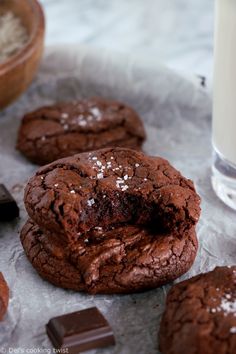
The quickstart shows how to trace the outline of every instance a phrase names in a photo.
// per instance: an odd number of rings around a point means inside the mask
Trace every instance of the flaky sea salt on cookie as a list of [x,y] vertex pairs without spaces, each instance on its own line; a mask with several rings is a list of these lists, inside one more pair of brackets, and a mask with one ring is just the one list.
[[217,267],[213,271],[203,274],[197,276],[173,286],[167,297],[166,308],[161,323],[159,335],[161,354],[234,354],[236,349],[236,266],[231,267]]
[[37,164],[42,165],[64,157],[79,153],[98,149],[110,146],[115,146],[128,147],[136,149],[140,149],[145,138],[145,133],[143,124],[139,116],[133,109],[122,103],[101,98],[94,98],[70,103],[63,103],[41,108],[24,116],[19,130],[18,137],[17,147],[28,159]]

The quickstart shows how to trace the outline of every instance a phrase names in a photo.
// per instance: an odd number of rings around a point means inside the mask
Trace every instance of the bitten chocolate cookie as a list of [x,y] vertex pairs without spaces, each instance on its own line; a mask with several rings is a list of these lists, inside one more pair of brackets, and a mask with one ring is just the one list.
[[98,149],[110,146],[115,146],[128,147],[136,149],[140,149],[145,138],[145,133],[143,125],[137,113],[129,107],[119,102],[106,100],[101,98],[95,98],[87,100],[82,100],[75,103],[67,103],[41,108],[24,116],[19,131],[18,136],[17,149],[21,151],[28,159],[37,164],[46,164],[63,157],[69,156],[74,154]]
[[2,273],[0,271],[0,321],[4,319],[3,318],[7,310],[9,298],[9,289],[7,284],[4,278]]
[[50,233],[44,234],[33,221],[29,220],[21,231],[21,241],[28,258],[38,272],[43,278],[60,287],[82,291],[94,294],[101,293],[131,293],[160,286],[180,276],[190,268],[195,258],[197,250],[197,241],[194,228],[186,231],[182,235],[176,234],[158,234],[150,230],[134,226],[118,226],[109,230],[105,230],[100,227],[96,227],[80,237],[74,244],[67,244],[61,239]]
[[173,286],[167,297],[166,308],[161,323],[159,337],[161,354],[234,354],[236,350],[236,266],[230,267],[218,267],[214,270],[208,273],[199,275],[188,280]]
[[50,231],[70,241],[77,240],[80,235],[99,225],[105,229],[121,223],[139,226],[146,226],[155,230],[169,232],[182,232],[193,227],[199,219],[200,211],[200,199],[195,190],[192,181],[185,178],[165,160],[159,157],[148,157],[144,153],[124,148],[109,148],[93,152],[80,154],[56,161],[42,168],[30,179],[25,192],[25,205],[30,216],[39,226],[44,231]]
[[149,157],[141,152],[124,148],[109,148],[77,155],[56,161],[40,169],[27,185],[25,193],[25,204],[31,219],[26,224],[21,233],[22,244],[30,261],[41,276],[56,285],[66,288],[93,293],[130,293],[160,286],[176,278],[186,272],[193,263],[197,250],[197,241],[195,233],[195,226],[200,214],[200,200],[191,181],[186,179],[165,160],[158,157]]

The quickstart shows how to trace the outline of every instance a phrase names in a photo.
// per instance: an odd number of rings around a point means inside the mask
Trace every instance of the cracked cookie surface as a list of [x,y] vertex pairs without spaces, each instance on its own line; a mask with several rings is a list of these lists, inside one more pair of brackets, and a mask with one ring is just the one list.
[[197,240],[194,228],[186,231],[181,235],[154,233],[150,230],[140,228],[136,226],[118,225],[109,230],[105,230],[101,227],[97,227],[85,234],[81,235],[79,239],[73,243],[68,244],[51,233],[43,233],[32,220],[28,220],[21,233],[21,242],[28,258],[39,274],[45,279],[58,286],[79,291],[83,291],[94,294],[101,293],[130,293],[158,287],[175,279],[187,271],[191,266],[195,258],[197,250]]
[[140,149],[145,138],[145,133],[143,124],[138,115],[133,109],[119,102],[106,100],[101,98],[92,98],[94,99],[83,100],[73,103],[63,103],[41,108],[24,116],[18,134],[17,149],[21,151],[27,158],[33,162],[41,165],[49,163],[57,159],[83,152],[94,150],[110,146],[119,146]]
[[5,314],[7,310],[9,298],[9,289],[7,284],[4,278],[2,273],[0,271],[0,321],[2,321]]
[[230,267],[216,267],[213,271],[203,274],[197,276],[173,286],[167,296],[166,307],[161,323],[159,335],[160,349],[162,354],[234,354],[236,347],[236,266]]
[[199,219],[200,211],[200,199],[195,190],[192,181],[185,178],[165,160],[159,157],[149,157],[141,152],[124,148],[109,148],[87,153],[80,154],[56,161],[40,169],[30,180],[25,191],[25,205],[30,216],[39,226],[44,231],[50,231],[69,241],[77,240],[82,234],[97,226],[108,228],[121,223],[138,226],[147,225],[155,231],[167,231],[180,232],[192,228]]

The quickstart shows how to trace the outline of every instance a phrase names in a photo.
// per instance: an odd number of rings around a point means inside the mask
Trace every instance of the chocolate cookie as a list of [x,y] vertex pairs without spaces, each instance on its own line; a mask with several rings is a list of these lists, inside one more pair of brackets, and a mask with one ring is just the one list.
[[115,146],[128,147],[136,149],[140,149],[145,137],[145,133],[143,125],[139,117],[135,111],[129,107],[119,102],[106,100],[99,98],[95,98],[87,100],[82,100],[75,103],[67,103],[41,108],[24,116],[19,130],[18,137],[17,148],[31,161],[38,164],[44,164],[49,163],[57,159],[82,152],[90,151],[110,146]]
[[234,354],[236,350],[236,266],[230,267],[218,267],[214,270],[208,273],[199,275],[188,280],[173,286],[167,297],[166,308],[161,323],[159,337],[161,354]]
[[194,261],[197,250],[197,241],[194,228],[186,231],[182,235],[176,234],[158,234],[150,230],[134,226],[118,226],[109,230],[104,230],[99,226],[80,236],[78,240],[72,244],[67,244],[61,239],[50,233],[44,234],[33,221],[29,220],[21,231],[21,242],[30,261],[38,272],[43,278],[60,287],[82,291],[94,294],[101,293],[129,293],[157,287],[177,278],[188,270]]
[[59,286],[69,289],[74,289],[80,291],[84,290],[83,280],[82,282],[81,276],[77,269],[68,261],[65,255],[65,250],[67,246],[63,241],[50,234],[50,238],[42,232],[32,220],[28,220],[22,229],[20,239],[21,237],[21,242],[28,258],[39,274],[53,284]]
[[2,273],[0,271],[0,321],[4,319],[3,318],[7,310],[9,298],[9,289],[7,284],[4,278]]
[[200,198],[196,193],[192,182],[184,177],[165,160],[159,157],[149,157],[140,152],[124,148],[109,148],[93,152],[80,154],[56,161],[42,168],[30,179],[25,192],[25,205],[30,216],[39,226],[44,231],[49,231],[66,238],[70,241],[77,240],[80,235],[99,225],[105,229],[121,223],[139,226],[145,225],[158,231],[179,232],[192,228],[199,219],[200,211]]

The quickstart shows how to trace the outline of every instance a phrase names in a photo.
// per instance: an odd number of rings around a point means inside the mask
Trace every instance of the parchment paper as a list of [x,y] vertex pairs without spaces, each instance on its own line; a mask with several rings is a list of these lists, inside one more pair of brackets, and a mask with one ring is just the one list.
[[143,118],[148,135],[145,150],[148,154],[160,155],[166,158],[186,176],[193,179],[202,198],[202,215],[198,226],[199,250],[196,262],[190,271],[182,279],[213,268],[217,265],[228,265],[236,263],[236,236],[235,213],[226,207],[217,199],[210,185],[211,145],[211,102],[207,92],[193,80],[188,80],[163,67],[147,67],[133,58],[128,58],[82,47],[60,47],[47,50],[38,76],[26,94],[16,103],[0,114],[0,181],[9,188],[19,204],[21,211],[20,220],[7,224],[0,224],[0,270],[4,273],[11,290],[11,296],[8,313],[5,319],[0,325],[0,352],[29,353],[49,353],[52,347],[45,333],[45,325],[51,317],[97,305],[114,329],[117,343],[115,347],[102,350],[92,351],[92,353],[141,354],[153,354],[158,352],[157,332],[168,286],[162,288],[136,295],[118,296],[92,296],[59,289],[42,280],[37,274],[25,256],[19,240],[19,230],[27,218],[23,203],[23,187],[29,177],[33,174],[37,167],[25,160],[15,149],[16,135],[20,117],[26,112],[40,106],[62,100],[69,100],[84,96],[100,95],[121,100],[133,106]]

